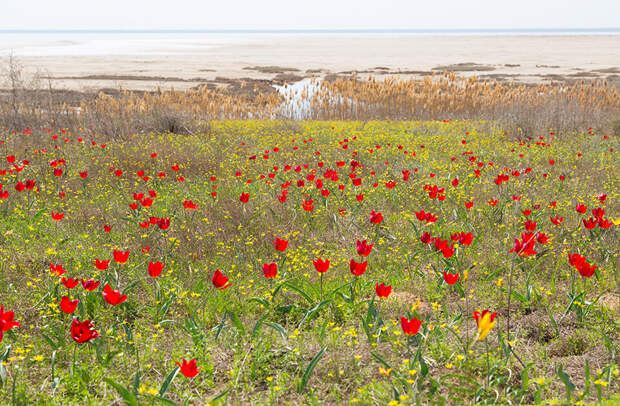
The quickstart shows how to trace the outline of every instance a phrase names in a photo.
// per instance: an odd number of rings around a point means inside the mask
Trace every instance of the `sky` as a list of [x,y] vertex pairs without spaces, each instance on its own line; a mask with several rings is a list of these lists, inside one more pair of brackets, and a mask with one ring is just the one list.
[[110,29],[133,30],[166,29],[198,29],[211,30],[234,29],[346,29],[475,29],[556,28],[620,28],[620,0],[370,0],[116,0],[0,0],[0,30],[37,30]]

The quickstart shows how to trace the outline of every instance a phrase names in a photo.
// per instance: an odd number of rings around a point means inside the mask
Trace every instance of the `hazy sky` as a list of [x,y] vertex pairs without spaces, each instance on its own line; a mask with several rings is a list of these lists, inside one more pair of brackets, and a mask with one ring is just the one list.
[[210,29],[329,29],[400,28],[409,29],[508,28],[608,28],[620,26],[620,0],[359,0],[105,0],[0,0],[0,29]]

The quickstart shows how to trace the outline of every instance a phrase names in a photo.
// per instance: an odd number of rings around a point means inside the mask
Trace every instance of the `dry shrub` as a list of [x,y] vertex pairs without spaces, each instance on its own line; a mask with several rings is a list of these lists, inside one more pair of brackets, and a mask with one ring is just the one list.
[[520,139],[531,138],[552,128],[560,133],[572,132],[596,125],[602,130],[611,130],[620,133],[620,123],[611,124],[620,114],[620,94],[613,85],[603,81],[583,81],[572,84],[562,83],[532,85],[479,80],[475,77],[462,78],[452,72],[428,76],[421,80],[388,77],[381,81],[370,77],[363,81],[355,76],[310,82],[307,87],[285,96],[272,92],[239,93],[232,89],[202,86],[184,91],[171,90],[140,93],[120,90],[117,94],[84,95],[79,102],[65,92],[53,91],[50,83],[43,91],[40,83],[23,83],[20,65],[11,60],[5,76],[7,90],[0,98],[0,117],[4,127],[16,130],[53,123],[62,127],[85,127],[107,137],[122,137],[133,133],[148,132],[192,133],[198,131],[203,123],[213,120],[278,119],[284,120],[283,135],[296,134],[297,130],[291,120],[375,120],[482,119],[496,122],[512,136]]
[[612,123],[613,132],[615,136],[620,137],[620,120],[617,120]]

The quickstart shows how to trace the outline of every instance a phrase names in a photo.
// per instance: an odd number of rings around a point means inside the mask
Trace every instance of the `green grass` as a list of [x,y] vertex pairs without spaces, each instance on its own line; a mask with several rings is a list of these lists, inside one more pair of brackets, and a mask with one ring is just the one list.
[[[22,325],[5,333],[1,343],[0,396],[2,404],[315,404],[554,404],[602,401],[612,405],[618,389],[618,238],[620,183],[617,139],[598,134],[554,135],[530,144],[518,144],[486,122],[302,122],[295,126],[275,121],[213,122],[207,135],[145,134],[126,139],[104,140],[86,130],[81,133],[34,129],[31,134],[4,134],[3,154],[30,162],[19,172],[3,158],[0,182],[11,195],[0,201],[0,302]],[[550,241],[534,245],[537,254],[522,258],[509,251],[524,231],[525,210]],[[87,344],[76,344],[68,333],[72,316],[92,321],[100,336]],[[62,265],[68,277],[101,280],[96,291],[88,293],[81,286],[68,290],[49,270],[50,264]],[[472,312],[485,308],[498,313],[495,325],[485,341],[476,341],[477,328]],[[356,250],[357,239],[374,243],[365,274],[355,278],[349,270],[349,260],[362,261]],[[579,253],[597,268],[594,276],[584,280],[569,263],[568,254]],[[419,240],[424,231],[449,242],[455,254],[448,257]],[[91,262],[111,259],[114,250],[130,251],[129,262],[98,271]],[[101,293],[106,282],[129,297],[117,307],[106,303]],[[176,372],[176,361],[196,359],[200,373],[192,380]],[[583,223],[598,206],[611,227],[586,230]],[[400,317],[424,321],[417,335],[406,336],[400,326]],[[81,300],[73,316],[64,314],[57,305],[63,295]],[[168,229],[139,226],[152,216],[171,219]],[[216,289],[211,280],[217,268],[230,279],[228,289]],[[331,265],[321,280],[311,261],[330,258]],[[266,280],[261,266],[272,261],[279,265],[276,279]],[[159,278],[148,276],[148,263],[158,261],[167,264]],[[376,282],[393,286],[387,300],[375,296]],[[144,207],[132,194],[154,192],[152,207]],[[471,246],[452,241],[451,234],[472,232]],[[415,218],[420,209],[437,215],[437,222],[428,224]],[[460,281],[452,287],[443,282],[442,272],[459,273]],[[14,186],[31,178],[37,182],[32,190],[17,191]],[[445,200],[429,197],[429,187],[445,188]],[[50,161],[64,159],[62,176],[55,176]],[[274,249],[275,237],[290,241],[284,253]],[[351,159],[361,163],[354,172],[362,185],[353,187]],[[369,222],[371,210],[383,213],[379,226]],[[589,207],[584,215],[575,212],[577,202]],[[65,213],[62,221],[51,220],[51,211]],[[505,173],[510,179],[498,186],[493,180]],[[184,209],[183,200],[196,202],[198,209]],[[250,193],[249,202],[240,203],[240,193]],[[564,217],[560,225],[551,224],[550,217]],[[284,204],[277,199],[285,189],[289,191]],[[301,206],[312,199],[312,212]]]

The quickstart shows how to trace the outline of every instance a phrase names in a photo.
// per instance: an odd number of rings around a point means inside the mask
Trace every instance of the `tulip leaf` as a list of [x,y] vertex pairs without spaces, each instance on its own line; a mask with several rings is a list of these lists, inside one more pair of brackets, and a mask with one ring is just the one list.
[[310,362],[303,375],[301,383],[299,389],[299,393],[302,393],[305,389],[308,383],[310,377],[314,369],[324,354],[327,347],[323,347],[315,356]]
[[574,390],[575,390],[575,386],[571,381],[569,375],[565,372],[563,371],[563,367],[561,363],[557,368],[556,372],[557,374],[563,382],[565,386],[567,399],[568,404],[570,404],[571,395]]
[[230,392],[231,388],[229,388],[227,389],[218,395],[214,398],[213,399],[211,403],[215,404],[218,401],[225,396]]
[[227,312],[229,317],[232,322],[242,335],[245,335],[245,329],[241,321],[235,313],[229,311]]
[[163,381],[159,391],[158,396],[163,398],[170,385],[180,371],[180,368],[177,366],[170,372],[164,381]]
[[119,394],[123,399],[128,406],[138,406],[138,402],[132,393],[123,386],[109,378],[105,377],[104,380],[107,384],[115,388]]
[[286,340],[288,334],[287,333],[283,326],[277,323],[273,322],[265,322],[261,323],[275,330],[280,333],[284,340],[285,339]]
[[300,288],[290,283],[287,283],[287,287],[288,287],[297,292],[305,299],[310,303],[313,303],[313,301],[310,296],[306,293]]
[[177,406],[177,404],[171,400],[159,396],[155,396],[154,399],[161,403],[165,403],[165,404],[173,406]]
[[269,304],[267,300],[261,298],[253,297],[247,300],[250,302],[255,302],[262,305],[266,307],[269,307]]
[[376,353],[375,352],[371,352],[371,355],[383,365],[388,369],[389,369],[393,368],[380,356]]
[[135,397],[136,395],[137,397],[140,384],[140,374],[138,370],[134,376],[133,389],[133,393]]
[[314,315],[319,310],[325,305],[332,301],[330,300],[332,299],[326,299],[318,304],[312,309],[306,312],[306,313],[303,317],[298,326],[298,330],[303,325],[305,321]]
[[4,365],[10,354],[11,348],[11,346],[8,346],[5,351],[1,356],[0,354],[0,387],[6,380],[6,370],[5,365]]
[[264,320],[269,316],[267,315],[265,315],[258,320],[257,320],[252,330],[252,336],[255,337],[260,329],[261,325],[262,325]]
[[219,325],[215,328],[216,332],[215,339],[217,341],[226,323],[226,317],[223,317],[222,320]]

